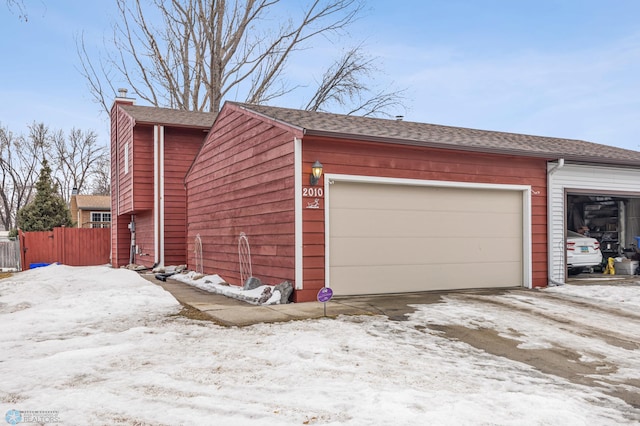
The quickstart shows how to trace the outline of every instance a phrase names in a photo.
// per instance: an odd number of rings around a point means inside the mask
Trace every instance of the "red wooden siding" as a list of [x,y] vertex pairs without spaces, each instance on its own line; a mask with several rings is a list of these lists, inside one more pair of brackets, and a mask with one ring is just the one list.
[[186,244],[187,226],[185,177],[202,145],[206,135],[202,130],[194,130],[165,128],[164,177],[164,253],[165,265],[187,264],[187,251]]
[[[532,252],[533,286],[538,287],[547,285],[546,234],[546,159],[538,159],[457,151],[375,143],[307,137],[303,141],[303,179],[308,179],[312,163],[318,159],[323,165],[325,173],[464,182],[531,185],[533,190],[532,201]],[[304,291],[295,291],[294,300],[299,301],[314,300],[318,290],[324,286],[324,206],[319,210],[303,209],[303,237]]]
[[132,168],[130,172],[133,176],[133,196],[132,211],[153,210],[154,202],[154,130],[153,126],[146,126],[137,125],[134,129],[134,140],[132,152]]
[[114,216],[112,213],[111,236],[111,242],[112,246],[111,253],[111,262],[113,267],[118,267],[125,266],[129,263],[130,255],[130,232],[128,226],[130,222],[130,215]]
[[[132,118],[115,104],[112,114],[111,156],[112,160],[112,196],[116,204],[114,214],[118,215],[133,211],[133,178],[132,167],[134,135],[133,130],[134,122]],[[127,144],[129,148],[128,159],[129,164],[128,173],[126,173],[125,156],[124,152]]]
[[22,270],[29,269],[29,265],[33,263],[59,263],[74,266],[83,266],[108,264],[110,260],[110,228],[67,228],[59,227],[52,231],[34,232],[20,232]]
[[111,112],[111,138],[110,142],[111,158],[111,207],[112,213],[111,236],[111,254],[112,266],[117,267],[128,264],[130,244],[129,239],[129,232],[127,226],[130,221],[130,216],[124,213],[132,210],[132,187],[131,174],[124,174],[124,158],[123,151],[126,143],[129,143],[131,149],[133,142],[133,121],[130,116],[117,106],[122,102],[115,102]]
[[294,154],[293,134],[270,122],[257,119],[231,108],[224,108],[186,179],[188,199],[188,266],[195,269],[194,248],[195,237],[199,234],[202,240],[204,273],[217,273],[231,283],[240,285],[238,253],[238,237],[242,231],[247,235],[251,249],[253,275],[260,278],[265,283],[276,284],[285,280],[293,281],[295,276],[294,245]]
[[[134,264],[143,265],[147,267],[152,267],[154,264],[155,255],[154,234],[154,222],[153,213],[151,210],[136,212],[135,219],[136,243],[140,252],[134,256]],[[130,239],[130,233],[128,237]]]
[[[119,207],[112,210],[112,227],[113,263],[116,267],[128,264],[130,260],[131,236],[128,226],[134,214],[136,223],[136,243],[140,248],[141,253],[135,256],[134,262],[150,267],[154,265],[157,257],[155,251],[155,222],[157,213],[154,209],[155,191],[154,124],[136,124],[132,118],[116,105],[112,112],[111,142],[112,168],[112,196],[112,205]],[[161,196],[164,209],[164,261],[166,265],[186,263],[186,191],[184,185],[184,178],[204,140],[206,134],[200,129],[164,127],[164,192]],[[129,142],[129,172],[124,174],[124,146]]]

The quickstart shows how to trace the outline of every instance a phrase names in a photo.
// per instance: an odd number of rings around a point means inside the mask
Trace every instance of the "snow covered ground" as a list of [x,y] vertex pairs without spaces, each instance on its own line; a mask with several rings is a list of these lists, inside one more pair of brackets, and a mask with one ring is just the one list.
[[[470,296],[446,296],[443,303],[419,306],[407,321],[392,321],[382,317],[347,317],[228,328],[179,316],[180,306],[169,293],[131,271],[101,267],[73,267],[53,265],[16,274],[0,283],[0,414],[9,421],[29,421],[38,416],[66,425],[304,425],[419,425],[432,424],[479,425],[577,425],[638,424],[640,411],[597,387],[575,384],[522,363],[487,353],[428,327],[432,324],[488,327],[519,341],[524,349],[560,344],[587,357],[602,358],[619,366],[611,375],[640,380],[640,344],[640,331],[623,322],[605,324],[608,331],[629,337],[631,346],[623,348],[571,334],[565,326],[549,323],[553,317],[570,319],[572,312],[554,301],[559,297],[589,300],[637,313],[640,307],[640,286],[565,286],[544,290],[549,297],[536,298],[523,292],[496,296],[496,309],[488,310]],[[535,308],[539,313],[524,321],[509,305]],[[592,325],[604,327],[595,311]]]

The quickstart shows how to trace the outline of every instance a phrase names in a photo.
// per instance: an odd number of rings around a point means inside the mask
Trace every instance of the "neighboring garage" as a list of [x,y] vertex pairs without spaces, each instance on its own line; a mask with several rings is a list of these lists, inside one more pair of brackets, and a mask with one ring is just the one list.
[[567,193],[567,229],[575,231],[581,230],[588,236],[597,239],[600,244],[600,249],[605,260],[609,257],[627,256],[631,253],[635,254],[638,246],[638,241],[636,237],[640,237],[640,195],[619,193],[586,191],[580,192]]
[[[320,289],[330,286],[336,296],[476,288],[541,287],[566,280],[566,257],[567,204],[570,196],[602,194],[630,199],[640,196],[640,152],[581,141],[380,119],[225,102],[186,178],[189,266],[198,264],[193,255],[196,242],[201,243],[204,273],[217,273],[231,284],[240,284],[237,237],[244,232],[251,246],[252,275],[272,285],[287,280],[294,284],[293,302],[315,301]],[[321,175],[312,179],[312,165],[322,165]],[[626,242],[633,241],[632,227],[625,227]]]
[[549,165],[550,175],[549,183],[550,229],[552,243],[549,258],[552,282],[563,283],[569,275],[566,267],[565,230],[577,231],[581,226],[586,229],[589,236],[598,240],[604,258],[637,258],[636,251],[638,242],[635,237],[640,235],[640,169],[633,167],[612,167],[556,162]]
[[386,179],[362,179],[354,182],[354,178],[326,175],[329,181],[326,206],[328,235],[327,254],[329,275],[327,284],[337,293],[345,295],[452,289],[529,286],[530,231],[529,226],[528,187],[519,186],[470,184],[465,185],[448,182],[406,181]]

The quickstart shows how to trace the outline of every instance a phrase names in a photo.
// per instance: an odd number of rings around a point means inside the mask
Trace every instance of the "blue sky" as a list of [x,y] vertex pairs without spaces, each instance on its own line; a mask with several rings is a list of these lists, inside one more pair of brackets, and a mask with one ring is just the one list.
[[[397,111],[411,121],[586,140],[640,151],[640,0],[450,0],[384,1],[367,2],[367,12],[338,43],[325,43],[316,46],[290,65],[292,80],[315,73],[323,59],[335,57],[345,48],[363,40],[367,51],[379,59],[381,74],[376,76],[375,83],[406,89],[407,111]],[[98,105],[94,103],[79,72],[74,37],[83,31],[87,42],[99,47],[109,30],[116,11],[112,1],[60,0],[25,0],[29,15],[29,22],[21,21],[0,2],[0,124],[17,133],[26,133],[27,125],[35,121],[66,131],[73,127],[95,130],[106,144],[108,138],[108,124]],[[301,107],[303,99],[292,96],[271,104],[290,107]],[[284,6],[299,9],[299,1],[287,0]]]

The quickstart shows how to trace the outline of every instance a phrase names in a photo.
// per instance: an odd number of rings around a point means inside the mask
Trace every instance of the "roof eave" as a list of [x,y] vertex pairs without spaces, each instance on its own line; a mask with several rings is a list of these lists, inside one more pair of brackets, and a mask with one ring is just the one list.
[[81,210],[111,210],[111,208],[109,205],[108,207],[102,206],[78,206],[78,209]]
[[243,111],[244,113],[259,119],[263,121],[269,122],[276,126],[287,130],[292,131],[297,138],[302,138],[305,133],[306,129],[299,126],[290,122],[278,119],[266,114],[256,111],[253,109],[249,108],[242,104],[234,102],[229,101],[224,104],[229,106],[230,108]]
[[193,129],[208,131],[213,126],[207,125],[194,125],[178,123],[174,123],[158,121],[147,121],[139,120],[133,117],[136,125],[149,125],[153,126],[155,125],[159,125],[167,127],[173,127]]

